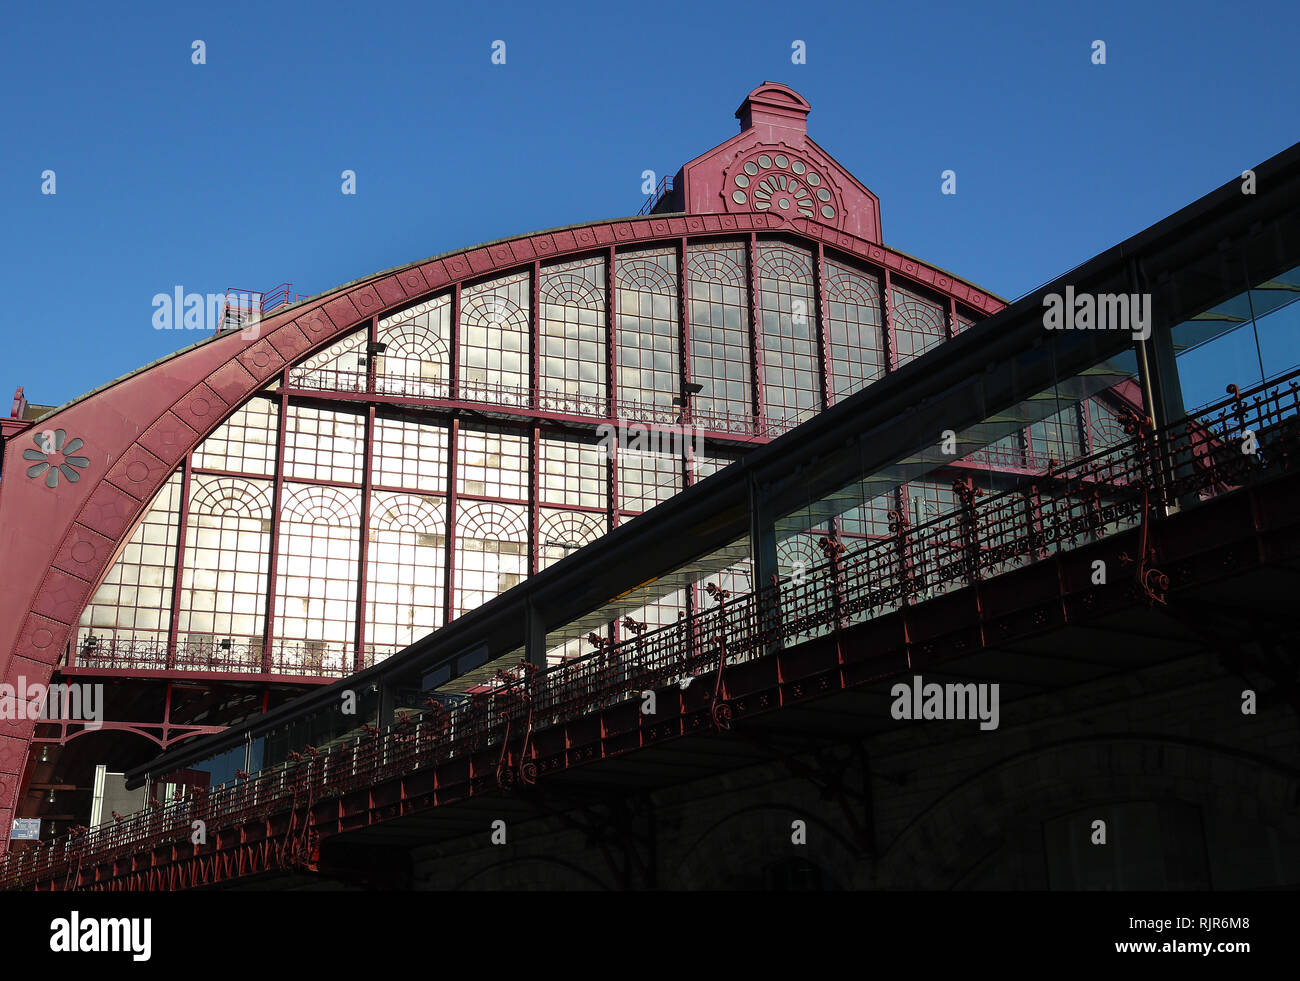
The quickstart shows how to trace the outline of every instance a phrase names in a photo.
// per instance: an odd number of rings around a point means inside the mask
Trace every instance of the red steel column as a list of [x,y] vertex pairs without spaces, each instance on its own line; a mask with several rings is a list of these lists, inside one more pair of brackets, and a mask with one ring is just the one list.
[[541,409],[543,401],[540,374],[539,342],[540,338],[540,261],[535,259],[531,266],[530,283],[530,308],[528,320],[529,332],[529,395],[528,406],[535,412]]
[[448,430],[447,479],[445,528],[445,564],[444,625],[451,621],[453,613],[455,570],[455,531],[457,492],[457,469],[459,426],[459,418],[452,418]]
[[883,271],[882,292],[882,322],[884,326],[884,340],[886,347],[885,370],[887,374],[898,369],[897,348],[894,327],[894,319],[892,307],[892,283],[889,269],[885,267]]
[[460,370],[460,334],[461,312],[461,282],[456,282],[453,286],[450,316],[451,332],[449,348],[448,398],[454,400],[459,398]]
[[[681,389],[679,393],[683,403],[681,418],[685,425],[692,424],[692,406],[684,384],[692,380],[691,358],[690,303],[688,285],[689,280],[687,256],[688,239],[683,237],[679,240],[677,257],[678,285],[679,349]],[[698,584],[692,583],[683,589],[688,630],[697,606]]]
[[605,414],[608,419],[613,419],[618,415],[617,364],[618,353],[617,342],[617,304],[615,292],[616,287],[617,263],[615,248],[611,245],[605,253],[606,317],[606,387]]
[[356,602],[354,659],[352,671],[359,671],[368,666],[364,653],[366,632],[368,583],[368,554],[369,532],[372,498],[372,468],[376,410],[373,404],[367,407],[364,440],[359,537],[358,566],[358,590]]
[[530,428],[529,457],[530,468],[528,494],[528,534],[529,542],[528,573],[530,577],[537,573],[539,566],[539,471],[541,463],[540,428],[535,420]]
[[[618,310],[616,293],[617,273],[617,256],[615,246],[610,246],[605,254],[606,294],[606,420],[615,426],[620,413],[618,383],[618,330],[617,326]],[[617,524],[619,489],[615,441],[606,447],[605,464],[607,479],[606,510],[606,532],[612,530]]]
[[[683,237],[678,241],[677,262],[678,281],[679,365],[679,395],[682,405],[679,414],[679,422],[683,430],[692,423],[692,404],[686,386],[691,380],[690,335],[690,305],[686,290],[687,276],[687,239]],[[693,477],[683,459],[678,470],[683,489],[695,483]]]
[[1092,399],[1082,399],[1078,404],[1080,415],[1082,448],[1085,456],[1089,456],[1095,451],[1096,441],[1094,436],[1091,406]]
[[166,651],[166,668],[171,671],[176,665],[178,641],[178,626],[180,607],[180,595],[184,564],[185,545],[188,523],[188,511],[192,470],[192,453],[186,453],[182,466],[182,480],[178,510],[177,533],[177,544],[174,557],[171,612]]
[[830,369],[831,360],[824,274],[825,255],[823,243],[818,240],[814,265],[814,285],[817,308],[815,313],[817,346],[819,359],[819,378],[821,405],[823,410],[830,407],[834,394],[831,386]]
[[[354,623],[353,673],[366,667],[364,654],[367,614],[366,606],[368,594],[368,549],[372,491],[372,468],[376,410],[372,401],[367,407],[363,443],[363,463],[359,527],[358,574],[357,578],[358,586]],[[366,361],[367,369],[367,392],[373,394],[376,389],[376,354],[371,353],[368,346]],[[368,324],[368,340],[371,345],[377,342],[378,328],[378,316],[373,316]]]
[[765,416],[765,398],[762,380],[763,349],[758,311],[757,283],[757,244],[756,233],[750,232],[747,242],[747,275],[751,366],[752,404],[754,415],[753,433],[766,433]]
[[288,393],[289,369],[287,365],[282,373],[280,388],[276,460],[271,523],[267,595],[264,618],[264,640],[262,656],[262,672],[270,674],[272,666],[272,649],[275,637],[274,615],[278,584],[278,557],[280,546],[280,528],[284,486],[286,429],[289,404]]
[[688,295],[687,238],[683,237],[678,241],[677,252],[677,299],[679,330],[679,395],[683,403],[680,419],[687,425],[691,422],[691,406],[685,385],[692,381],[691,366],[690,304]]
[[609,487],[607,514],[607,531],[616,527],[620,520],[619,512],[621,504],[621,498],[619,474],[617,440],[615,439],[607,446],[606,465]]

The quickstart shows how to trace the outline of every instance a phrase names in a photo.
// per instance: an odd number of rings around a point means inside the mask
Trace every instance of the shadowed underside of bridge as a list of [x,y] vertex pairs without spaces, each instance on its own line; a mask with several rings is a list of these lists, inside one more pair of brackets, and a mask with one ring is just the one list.
[[[1300,630],[1286,611],[1300,581],[1300,480],[1277,452],[1273,477],[1158,521],[1145,514],[1137,526],[861,623],[851,623],[847,603],[821,635],[728,664],[725,630],[693,670],[690,684],[656,685],[653,714],[634,690],[577,719],[547,727],[507,725],[494,744],[441,760],[427,729],[376,739],[356,752],[342,774],[304,756],[298,775],[274,792],[252,790],[239,813],[205,813],[201,801],[182,821],[206,820],[208,840],[199,846],[174,833],[51,866],[33,885],[40,889],[181,889],[208,886],[408,885],[411,848],[490,834],[495,820],[518,827],[640,795],[826,747],[859,742],[901,725],[890,716],[891,688],[898,676],[922,672],[927,682],[999,682],[1005,718],[1020,700],[1213,650],[1228,665],[1267,665],[1258,655]],[[1098,560],[1111,572],[1105,584],[1095,584]],[[1144,536],[1150,562],[1139,562]]]

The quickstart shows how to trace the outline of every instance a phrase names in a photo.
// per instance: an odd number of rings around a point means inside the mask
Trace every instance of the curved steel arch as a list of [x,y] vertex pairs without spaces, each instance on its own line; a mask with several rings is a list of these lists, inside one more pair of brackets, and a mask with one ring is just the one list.
[[[119,544],[188,453],[241,405],[285,369],[371,321],[432,298],[442,291],[546,261],[599,253],[627,245],[683,245],[695,239],[777,233],[797,236],[819,252],[829,247],[890,274],[895,273],[980,313],[992,313],[1003,305],[999,299],[914,258],[814,221],[765,213],[665,216],[602,222],[542,232],[479,246],[370,276],[270,315],[251,338],[236,330],[191,347],[51,413],[9,441],[19,444],[5,454],[0,499],[5,514],[21,517],[4,525],[12,571],[45,570],[26,597],[19,588],[0,596],[0,681],[47,684],[94,588],[108,570]],[[78,452],[90,459],[77,481],[63,480],[55,488],[27,476],[21,449],[44,448],[35,437],[57,427],[85,444]],[[35,722],[0,718],[0,841],[6,840]]]
[[[164,750],[185,739],[222,731],[225,727],[221,726],[156,724],[146,724],[126,722],[104,722],[94,728],[84,727],[70,733],[66,733],[55,739],[42,739],[40,742],[64,745],[84,736],[109,732],[122,732],[139,736],[154,743]],[[43,725],[59,724],[62,720],[40,720]],[[153,735],[146,729],[159,729],[163,735]]]

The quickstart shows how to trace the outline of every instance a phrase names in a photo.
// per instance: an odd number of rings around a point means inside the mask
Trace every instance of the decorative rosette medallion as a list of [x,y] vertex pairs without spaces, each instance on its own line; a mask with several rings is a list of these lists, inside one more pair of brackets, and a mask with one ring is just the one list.
[[728,203],[728,210],[773,211],[787,217],[801,217],[824,221],[834,221],[841,211],[838,195],[818,168],[789,151],[764,148],[749,153],[729,171],[724,195]]

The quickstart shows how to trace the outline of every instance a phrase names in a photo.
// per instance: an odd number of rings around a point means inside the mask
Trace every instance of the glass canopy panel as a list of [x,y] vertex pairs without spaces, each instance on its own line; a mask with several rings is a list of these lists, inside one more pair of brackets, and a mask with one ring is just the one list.
[[705,428],[725,430],[748,427],[752,419],[749,305],[746,249],[742,243],[689,246],[687,253],[687,274],[690,290],[691,381],[703,386],[702,391],[692,397],[690,419]]
[[819,358],[816,334],[817,315],[812,256],[809,251],[778,243],[759,243],[756,260],[763,369],[763,387],[767,419],[777,432],[782,432],[811,417],[820,408]]
[[705,583],[719,585],[737,596],[749,589],[750,577],[747,539],[741,539],[679,567],[665,572],[652,581],[610,600],[601,606],[548,631],[545,642],[549,664],[591,654],[596,649],[587,639],[592,632],[606,639],[611,635],[611,624],[618,622],[618,637],[625,639],[635,634],[621,620],[627,615],[650,631],[676,622],[679,613],[685,612],[687,593],[694,593],[696,609],[711,608],[716,605],[705,590]]
[[[920,601],[967,585],[971,543],[963,503],[965,487],[976,493],[973,501],[997,502],[980,520],[979,576],[997,575],[1018,562],[1032,561],[1062,546],[1052,534],[1032,556],[1023,553],[1023,538],[1035,528],[1069,529],[1087,525],[1079,509],[1104,506],[1124,490],[1123,482],[1109,486],[1104,456],[1083,459],[1114,442],[1117,421],[1137,392],[1134,354],[1130,351],[1058,382],[1049,390],[1024,399],[955,433],[955,454],[941,440],[921,446],[895,462],[875,467],[854,483],[819,498],[775,521],[779,555],[785,542],[791,553],[807,553],[802,537],[831,528],[847,547],[843,561],[855,567],[847,588],[872,591],[903,584]],[[1037,473],[1055,459],[1055,466],[1093,467],[1080,475],[1099,473],[1095,506],[1085,494],[1034,494],[1019,448],[1028,453],[1028,465]],[[897,608],[898,592],[883,591],[854,617],[874,616]],[[1105,535],[1132,525],[1137,519],[1126,511],[1109,524],[1089,529],[1088,534]],[[818,576],[830,576],[824,557],[818,557]],[[1100,428],[1084,428],[1093,417],[1107,420]],[[892,534],[905,525],[910,530],[902,542]]]
[[530,275],[526,270],[463,289],[461,303],[461,397],[510,405],[527,406],[529,402],[529,363]]
[[1251,306],[1257,329],[1264,373],[1271,377],[1300,364],[1300,301],[1300,266],[1255,286],[1250,292]]
[[604,259],[598,257],[542,267],[539,294],[539,323],[541,407],[553,411],[604,416],[605,412],[606,344],[605,316],[606,304]]
[[677,253],[675,249],[652,249],[617,254],[616,278],[618,377],[618,402],[616,415],[627,418],[671,421],[678,413],[672,401],[680,395],[680,385]]
[[1300,267],[1247,287],[1246,271],[1231,263],[1226,269],[1221,258],[1200,263],[1196,284],[1203,290],[1234,291],[1209,309],[1175,326],[1172,332],[1178,363],[1179,378],[1185,407],[1189,410],[1223,398],[1226,378],[1241,389],[1279,375],[1300,362],[1300,280]]

